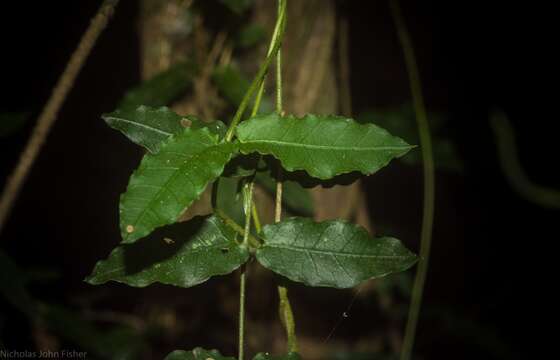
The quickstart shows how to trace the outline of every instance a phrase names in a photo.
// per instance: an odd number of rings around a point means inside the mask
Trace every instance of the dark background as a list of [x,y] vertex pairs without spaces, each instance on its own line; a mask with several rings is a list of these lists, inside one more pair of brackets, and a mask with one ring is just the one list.
[[[557,43],[552,9],[519,2],[481,2],[403,1],[402,7],[415,46],[428,108],[449,114],[451,134],[466,168],[462,174],[438,173],[433,250],[424,303],[428,308],[449,308],[488,329],[518,358],[535,358],[555,345],[549,342],[555,333],[546,326],[556,324],[555,242],[559,239],[557,230],[558,210],[547,210],[520,198],[508,185],[500,170],[487,115],[495,106],[504,110],[516,128],[521,164],[534,182],[552,187],[559,186],[556,127],[557,57],[552,53]],[[0,240],[0,246],[23,267],[54,268],[62,274],[57,284],[35,288],[35,293],[45,300],[62,301],[71,293],[87,291],[88,286],[82,282],[97,260],[104,257],[119,241],[117,201],[142,153],[105,125],[98,115],[112,110],[126,89],[139,82],[139,48],[137,30],[138,3],[126,0],[121,3],[112,22],[100,38],[65,103],[22,192]],[[0,14],[0,37],[2,45],[2,93],[0,111],[29,111],[31,120],[21,132],[0,141],[0,184],[13,169],[40,110],[98,5],[97,1],[59,1],[56,8],[49,2],[6,2]],[[346,13],[350,22],[353,107],[356,113],[374,106],[397,105],[409,99],[408,80],[387,3],[383,1],[350,1],[340,5],[340,13]],[[412,249],[417,249],[422,207],[421,169],[393,165],[366,181],[373,221],[391,219],[399,224],[400,236]],[[421,318],[418,331],[418,351],[428,359],[493,359],[480,344],[452,327],[435,326],[430,318]],[[110,286],[128,295],[122,306],[132,305],[137,297],[150,296],[150,290],[125,290]],[[5,343],[25,344],[25,326],[12,328]],[[172,293],[203,297],[205,287]],[[351,316],[343,326],[353,327]],[[317,301],[309,291],[309,303]],[[354,311],[354,317],[368,317]],[[1,303],[3,313],[8,305]]]

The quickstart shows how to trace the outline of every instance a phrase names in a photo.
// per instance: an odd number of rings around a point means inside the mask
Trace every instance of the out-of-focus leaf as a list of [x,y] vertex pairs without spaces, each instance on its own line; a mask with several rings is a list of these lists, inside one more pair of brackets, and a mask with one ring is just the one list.
[[[283,182],[282,199],[283,205],[291,214],[306,216],[311,216],[314,214],[313,201],[311,196],[308,190],[304,188],[297,182],[288,180],[284,180]],[[270,175],[268,172],[256,172],[255,181],[265,189],[269,193],[274,196],[276,192],[276,182]]]
[[285,355],[271,355],[268,353],[260,353],[256,355],[253,359],[254,360],[300,360],[302,359],[300,355],[299,354],[294,352],[291,352]]
[[328,221],[317,223],[308,218],[291,218],[275,224],[267,225],[263,228],[263,237],[264,243],[257,251],[256,256],[258,261],[267,268],[294,281],[302,282],[309,286],[325,286],[339,288],[349,288],[369,279],[381,277],[392,273],[406,270],[417,261],[417,256],[405,248],[399,240],[390,237],[376,238],[371,238],[366,230],[360,226],[339,220]]
[[179,217],[205,189],[208,183],[214,181],[223,171],[225,165],[232,156],[235,150],[235,145],[231,143],[218,142],[218,137],[205,128],[197,130],[186,128],[183,132],[172,136],[161,145],[160,150],[157,154],[145,154],[138,169],[132,174],[126,192],[121,196],[120,207],[120,224],[123,243],[131,243],[147,235],[156,228],[168,224],[174,223]]
[[[402,138],[409,143],[419,143],[419,137],[413,109],[411,105],[406,104],[398,108],[363,112],[355,120],[363,124],[373,123],[382,127],[389,131],[389,132]],[[454,144],[447,138],[442,135],[442,130],[444,126],[444,118],[441,114],[429,113],[428,119],[433,137],[433,150],[435,163],[438,168],[443,169],[460,172],[463,168],[463,164],[456,151]],[[420,164],[422,160],[420,151],[414,150],[399,159],[403,162],[410,165]]]
[[173,65],[168,69],[160,73],[126,93],[117,108],[123,110],[133,110],[142,105],[154,107],[158,107],[168,105],[189,89],[192,85],[194,77],[197,71],[196,65],[190,61],[182,61]]
[[226,215],[239,224],[243,224],[245,217],[243,207],[243,201],[240,189],[240,178],[233,178],[221,177],[219,180],[216,201],[216,207],[224,212]]
[[21,112],[12,112],[8,113],[0,113],[0,137],[6,137],[11,135],[22,129],[26,122],[29,117],[29,113]]
[[304,170],[311,176],[325,180],[341,174],[357,171],[367,175],[371,174],[388,164],[391,159],[401,156],[413,148],[403,140],[390,134],[385,130],[373,124],[362,125],[351,119],[335,116],[307,115],[301,118],[297,118],[291,115],[281,117],[275,113],[267,115],[257,116],[241,123],[236,130],[241,152],[245,154],[255,152],[262,154],[269,154],[279,159],[283,167],[289,171]]
[[166,107],[162,107],[155,109],[142,105],[134,109],[130,108],[119,109],[111,113],[102,116],[109,126],[121,132],[133,142],[144,147],[149,151],[153,153],[157,153],[162,143],[171,136],[180,133],[183,129],[188,127],[194,130],[207,127],[213,133],[219,135],[221,139],[225,134],[225,125],[220,121],[216,121],[209,123],[204,122],[193,115],[181,116]]
[[[237,107],[241,102],[250,85],[250,81],[236,68],[232,66],[224,66],[216,69],[212,76],[213,81],[223,97],[234,106]],[[273,105],[271,100],[264,95],[259,109],[259,113],[271,112],[273,109]]]
[[206,360],[210,359],[215,360],[237,360],[233,357],[227,357],[222,355],[216,350],[207,350],[200,348],[195,348],[193,351],[176,350],[166,356],[164,360]]
[[42,312],[44,316],[44,320],[51,332],[56,334],[66,341],[78,346],[89,353],[105,359],[131,360],[136,359],[146,350],[147,344],[141,334],[129,328],[123,327],[114,328],[108,331],[96,328],[93,323],[84,319],[79,313],[64,307],[56,305],[45,305]]
[[266,33],[263,27],[257,24],[250,24],[242,28],[237,37],[237,42],[240,47],[247,48],[254,46],[261,42],[266,37]]
[[28,276],[23,270],[19,268],[15,262],[9,257],[4,252],[0,251],[0,293],[9,303],[29,317],[34,318],[36,314],[36,304],[28,292],[27,289]]
[[246,11],[253,5],[253,0],[220,0],[224,5],[228,7],[231,11],[239,15],[243,14]]
[[216,216],[209,217],[196,217],[187,222],[177,223],[160,229],[148,237],[133,244],[122,245],[113,250],[107,259],[98,262],[90,276],[85,280],[91,284],[96,285],[111,281],[115,281],[138,287],[144,287],[156,282],[182,287],[190,287],[201,283],[213,276],[229,274],[248,260],[249,254],[248,250],[237,243],[235,231],[228,227]]

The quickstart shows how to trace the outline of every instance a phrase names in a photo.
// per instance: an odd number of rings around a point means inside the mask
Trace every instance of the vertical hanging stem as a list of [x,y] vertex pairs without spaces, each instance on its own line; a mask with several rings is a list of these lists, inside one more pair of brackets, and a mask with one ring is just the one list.
[[30,137],[16,167],[8,178],[0,199],[0,232],[2,231],[19,193],[41,149],[62,105],[85,61],[89,55],[99,36],[105,28],[119,0],[105,0],[92,20],[67,64],[39,117]]
[[428,268],[431,243],[434,214],[435,185],[434,166],[431,136],[423,98],[419,73],[411,40],[403,18],[398,0],[391,0],[390,4],[398,35],[401,44],[408,73],[420,139],[421,150],[422,148],[424,187],[423,214],[421,235],[420,254],[420,259],[415,278],[412,292],[412,296],[405,333],[403,347],[401,354],[401,360],[409,360],[412,354],[424,287]]
[[[286,0],[279,0],[279,10],[277,20],[274,31],[265,61],[261,65],[257,74],[253,80],[238,109],[226,134],[225,141],[232,141],[236,126],[238,125],[253,93],[257,91],[254,105],[251,112],[251,117],[256,115],[260,106],[264,90],[264,82],[268,68],[273,58],[280,49],[284,31],[286,8]],[[245,309],[246,287],[247,274],[244,266],[241,272],[240,282],[239,331],[238,356],[238,360],[244,360]],[[245,224],[243,245],[248,247],[251,225],[251,217],[252,213],[257,214],[256,208],[253,201],[253,193],[254,183],[252,179],[247,185],[244,198]],[[255,223],[258,232],[260,226],[260,221]]]
[[[298,350],[297,338],[295,332],[295,322],[290,302],[288,296],[288,292],[286,288],[282,286],[278,286],[279,302],[279,315],[286,332],[288,347],[288,352],[297,352]],[[282,88],[282,53],[280,47],[276,55],[276,111],[279,115],[283,115]],[[275,204],[275,222],[280,222],[282,213],[282,194],[283,190],[282,175],[282,169],[279,163],[277,170],[277,178]],[[279,0],[279,15],[282,11],[282,6],[286,7],[286,0]]]

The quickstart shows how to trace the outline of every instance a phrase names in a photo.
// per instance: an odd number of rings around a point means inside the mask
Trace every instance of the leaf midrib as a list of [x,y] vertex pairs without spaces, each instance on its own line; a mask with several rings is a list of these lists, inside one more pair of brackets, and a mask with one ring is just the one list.
[[351,147],[333,146],[327,145],[305,144],[300,143],[290,142],[275,140],[246,140],[240,142],[243,144],[271,144],[281,146],[297,147],[320,150],[351,151],[373,151],[396,150],[404,150],[412,148],[411,146],[387,146],[365,147]]
[[119,121],[133,125],[147,129],[161,134],[167,136],[172,136],[173,134],[150,126],[142,123],[129,120],[122,118],[112,116],[108,116],[104,119],[108,120]]
[[405,259],[409,257],[405,255],[375,255],[359,254],[344,252],[338,252],[327,250],[322,250],[302,247],[300,246],[272,244],[265,244],[260,248],[263,250],[267,248],[274,248],[290,250],[301,252],[305,253],[308,252],[319,254],[324,254],[333,256],[337,256],[361,258],[368,258],[373,259],[377,258],[388,259]]
[[[160,188],[151,200],[149,201],[148,206],[144,207],[144,208],[134,222],[134,224],[130,224],[136,227],[139,221],[144,218],[146,213],[153,205],[157,200],[164,190],[168,188],[170,182],[174,181],[176,177],[182,174],[182,171],[192,163],[193,158],[197,158],[202,155],[205,151],[209,151],[213,147],[219,146],[221,144],[212,144],[189,156],[184,159],[183,163],[168,179]],[[125,239],[127,239],[134,233],[128,233]],[[187,177],[190,183],[192,183],[191,179]],[[187,204],[185,207],[189,206],[191,204]],[[125,224],[125,226],[129,225],[129,224]]]

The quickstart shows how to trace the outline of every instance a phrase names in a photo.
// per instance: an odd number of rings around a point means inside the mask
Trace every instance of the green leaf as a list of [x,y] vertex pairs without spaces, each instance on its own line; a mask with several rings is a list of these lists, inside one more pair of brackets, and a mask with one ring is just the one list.
[[191,287],[206,281],[212,276],[229,274],[248,260],[249,256],[248,250],[236,243],[236,232],[227,226],[216,216],[209,217],[196,217],[187,222],[177,223],[160,229],[149,236],[133,244],[121,245],[112,251],[108,258],[97,263],[92,273],[86,280],[89,284],[96,285],[111,281],[115,281],[138,287],[144,287],[156,282],[182,287]]
[[300,360],[302,359],[300,355],[297,353],[291,352],[285,355],[279,355],[275,356],[271,355],[268,353],[260,353],[256,355],[253,359],[254,360]]
[[393,158],[401,156],[413,148],[401,139],[393,136],[383,129],[372,124],[362,125],[351,119],[335,116],[307,115],[302,118],[297,118],[291,115],[282,117],[274,113],[267,115],[254,117],[242,123],[237,127],[236,131],[242,153],[258,152],[262,154],[270,154],[277,158],[288,171],[304,170],[312,176],[325,180],[341,174],[358,171],[364,174],[371,174],[383,167]]
[[172,135],[181,133],[184,128],[199,129],[207,127],[212,133],[217,134],[222,138],[225,134],[225,125],[220,121],[215,121],[210,123],[206,123],[194,116],[189,115],[185,116],[181,116],[166,107],[162,107],[155,109],[142,105],[133,109],[129,108],[119,109],[111,113],[102,116],[109,126],[121,132],[133,142],[144,147],[149,151],[153,153],[157,153],[162,143]]
[[218,181],[216,199],[216,208],[221,210],[234,221],[239,224],[244,224],[245,216],[243,206],[243,199],[241,193],[241,189],[240,178],[232,178],[220,177]]
[[310,286],[325,286],[339,288],[347,288],[355,286],[366,280],[381,277],[396,272],[406,270],[417,261],[417,257],[403,246],[399,240],[390,237],[376,238],[371,238],[366,230],[359,226],[339,220],[328,221],[316,223],[306,218],[291,218],[279,223],[267,225],[263,228],[263,236],[264,244],[257,250],[256,257],[263,266],[294,281],[302,282]]
[[215,360],[237,360],[232,357],[226,357],[222,355],[216,350],[207,350],[200,348],[196,348],[192,351],[176,350],[174,351],[167,356],[166,356],[164,360],[206,360],[210,359]]
[[172,136],[162,144],[159,153],[145,155],[139,167],[131,176],[127,190],[121,197],[120,206],[120,224],[123,243],[131,243],[149,234],[155,228],[175,222],[179,217],[205,189],[208,183],[216,179],[223,171],[225,165],[232,156],[235,150],[235,145],[223,142],[218,143],[218,137],[205,128],[197,130],[186,128],[182,133]]
[[188,89],[192,86],[193,80],[197,70],[195,64],[190,61],[184,61],[173,65],[168,69],[162,72],[131,90],[126,94],[117,107],[123,110],[133,110],[142,105],[157,107],[168,105]]

